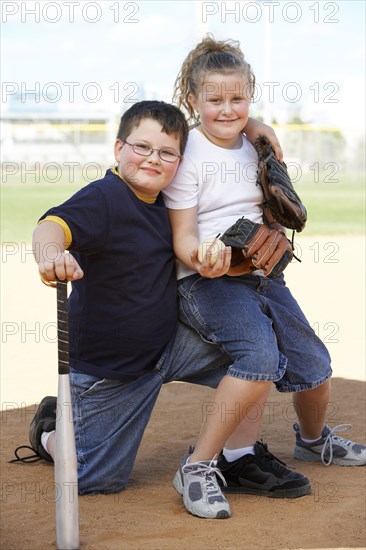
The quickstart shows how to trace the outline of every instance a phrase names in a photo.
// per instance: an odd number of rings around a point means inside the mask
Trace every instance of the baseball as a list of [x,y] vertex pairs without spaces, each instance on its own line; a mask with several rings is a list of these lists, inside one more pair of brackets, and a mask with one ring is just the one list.
[[220,250],[224,250],[225,246],[223,242],[219,239],[215,237],[209,237],[200,243],[198,250],[198,260],[202,263],[204,260],[208,251],[211,253],[210,264],[209,262],[210,268],[216,263]]

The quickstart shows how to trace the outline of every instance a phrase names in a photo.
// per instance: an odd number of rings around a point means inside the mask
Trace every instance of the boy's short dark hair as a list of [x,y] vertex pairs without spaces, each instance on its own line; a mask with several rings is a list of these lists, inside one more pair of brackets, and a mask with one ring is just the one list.
[[122,115],[118,131],[117,138],[123,141],[130,135],[134,127],[138,126],[141,120],[148,118],[152,119],[160,123],[163,131],[167,134],[178,134],[180,141],[180,153],[183,155],[187,141],[189,129],[184,114],[175,106],[162,101],[146,100],[134,104]]

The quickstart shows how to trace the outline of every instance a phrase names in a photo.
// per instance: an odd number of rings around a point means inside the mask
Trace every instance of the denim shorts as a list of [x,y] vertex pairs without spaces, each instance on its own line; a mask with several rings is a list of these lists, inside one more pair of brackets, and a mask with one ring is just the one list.
[[212,279],[202,277],[197,273],[179,281],[178,288],[181,320],[193,327],[208,341],[215,343],[232,356],[233,362],[228,371],[230,375],[241,379],[255,381],[273,381],[278,391],[285,392],[297,392],[314,388],[325,382],[331,376],[330,357],[326,347],[316,335],[285,283],[283,275],[273,279],[257,275],[247,275],[235,277],[226,276]]
[[215,388],[227,372],[232,360],[229,356],[223,353],[218,346],[207,343],[193,330],[179,322],[177,333],[167,346],[154,369],[136,379],[127,381],[106,379],[75,371],[70,374],[76,444],[78,461],[78,478],[79,494],[105,494],[119,492],[125,487],[130,476],[141,440],[163,383],[179,381],[201,384]]

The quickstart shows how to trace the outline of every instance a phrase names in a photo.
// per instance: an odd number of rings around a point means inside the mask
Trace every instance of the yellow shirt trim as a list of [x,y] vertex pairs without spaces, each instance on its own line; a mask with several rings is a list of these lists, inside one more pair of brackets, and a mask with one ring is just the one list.
[[63,228],[65,236],[65,249],[68,249],[72,242],[72,234],[70,229],[66,222],[61,218],[57,216],[54,216],[50,215],[45,218],[38,223],[40,224],[46,221],[50,221],[55,223],[59,225]]
[[156,197],[144,197],[139,194],[129,185],[126,182],[123,178],[118,171],[116,165],[111,168],[112,173],[113,173],[119,177],[133,192],[137,197],[140,200],[146,203],[150,204],[154,204],[156,201]]

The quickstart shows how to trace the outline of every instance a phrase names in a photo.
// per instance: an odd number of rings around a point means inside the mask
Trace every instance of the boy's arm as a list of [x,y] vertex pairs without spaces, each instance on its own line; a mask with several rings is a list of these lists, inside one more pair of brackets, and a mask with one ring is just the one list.
[[255,119],[249,117],[246,125],[243,130],[251,144],[254,145],[255,140],[261,135],[266,136],[270,142],[275,152],[276,157],[278,161],[283,162],[283,152],[280,144],[275,132],[273,128]]
[[[65,233],[63,228],[57,223],[50,221],[44,221],[37,226],[33,234],[33,253],[38,266],[40,276],[43,282],[47,283],[54,283],[56,279],[65,280],[76,280],[83,277],[83,272],[77,262],[70,253],[65,252]],[[49,286],[56,286],[52,284]]]
[[169,217],[173,235],[173,246],[176,257],[183,263],[191,269],[199,273],[204,277],[212,278],[224,275],[228,270],[230,266],[231,256],[231,247],[226,247],[218,252],[217,259],[213,266],[210,266],[210,254],[206,254],[206,256],[201,263],[198,259],[198,251],[199,241],[197,235],[197,207],[180,210],[174,209],[168,209]]

